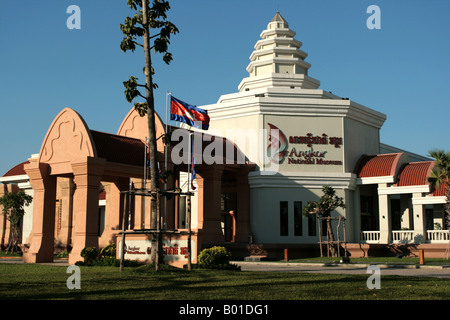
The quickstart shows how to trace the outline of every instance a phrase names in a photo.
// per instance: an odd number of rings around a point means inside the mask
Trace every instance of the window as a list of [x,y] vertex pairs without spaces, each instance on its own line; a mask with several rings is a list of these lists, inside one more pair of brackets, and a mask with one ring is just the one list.
[[314,214],[308,214],[308,236],[316,236],[316,215]]
[[102,235],[105,228],[105,206],[99,206],[98,211],[99,212],[98,219],[98,236],[100,236]]
[[402,216],[400,204],[400,199],[391,199],[390,207],[391,213],[391,222],[392,230],[401,230]]
[[297,236],[302,236],[302,202],[300,201],[295,201],[294,204],[294,235]]
[[288,236],[288,202],[286,201],[280,201],[280,236]]
[[237,206],[237,193],[235,192],[231,193],[222,193],[221,196],[221,210],[224,211],[229,211],[236,210]]
[[361,226],[361,231],[371,231],[379,229],[378,222],[378,212],[375,212],[374,207],[374,202],[372,196],[362,195],[360,197],[360,204]]
[[[327,219],[323,219],[323,216],[321,220],[320,218],[321,224],[321,228],[322,236],[327,236],[327,234],[328,224]],[[330,225],[331,227],[331,224]]]
[[433,230],[438,229],[434,227],[438,227],[439,223],[436,223],[438,224],[437,226],[434,222],[434,213],[433,209],[427,208],[425,209],[426,225],[426,230]]
[[187,227],[186,223],[187,215],[187,201],[186,196],[180,196],[179,199],[179,207],[178,224],[178,228],[181,229],[186,229]]

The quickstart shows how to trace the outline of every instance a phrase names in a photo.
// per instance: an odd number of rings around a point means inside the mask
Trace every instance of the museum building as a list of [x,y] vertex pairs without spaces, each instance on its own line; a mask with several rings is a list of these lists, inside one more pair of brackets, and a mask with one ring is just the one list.
[[[222,95],[215,104],[200,106],[210,115],[210,127],[208,131],[181,126],[169,126],[158,115],[156,126],[157,136],[176,131],[188,141],[192,131],[194,138],[196,180],[192,180],[188,161],[174,161],[175,146],[167,146],[159,139],[157,145],[160,167],[173,173],[164,184],[165,189],[179,188],[192,194],[191,203],[183,193],[165,199],[161,203],[164,257],[167,262],[176,265],[186,264],[188,242],[190,238],[193,261],[201,249],[215,245],[227,246],[236,258],[258,256],[279,259],[288,248],[290,257],[317,256],[319,239],[323,231],[316,217],[304,215],[303,210],[308,201],[320,199],[323,186],[332,186],[347,206],[334,210],[331,216],[338,217],[333,225],[352,257],[403,252],[415,255],[419,249],[427,249],[427,256],[442,257],[450,239],[444,221],[445,187],[435,189],[426,181],[435,161],[379,142],[380,131],[386,119],[386,115],[348,99],[340,97],[320,88],[320,81],[309,76],[310,65],[306,60],[307,54],[284,18],[277,12],[256,43],[247,68],[249,76],[242,80],[236,93]],[[103,247],[112,243],[120,244],[122,231],[126,229],[125,254],[126,259],[148,260],[151,241],[150,198],[130,191],[150,187],[146,176],[146,138],[148,134],[147,119],[131,109],[115,134],[92,130],[75,110],[66,108],[55,117],[44,139],[40,152],[7,172],[0,179],[3,184],[0,193],[22,189],[34,197],[22,221],[22,239],[25,263],[52,261],[55,248],[70,249],[69,263],[81,260],[80,251],[87,246]],[[8,236],[8,223],[3,217],[0,222],[1,244],[6,244]],[[189,206],[191,210],[190,220],[191,236],[186,235]],[[183,148],[182,159],[190,159],[189,153]]]

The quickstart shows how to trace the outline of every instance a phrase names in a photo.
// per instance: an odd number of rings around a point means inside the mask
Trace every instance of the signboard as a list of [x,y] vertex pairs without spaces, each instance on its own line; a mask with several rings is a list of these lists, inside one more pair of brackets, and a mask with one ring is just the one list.
[[[188,260],[188,240],[163,240],[162,247],[164,260],[165,262],[186,261]],[[152,242],[149,240],[129,240],[125,239],[125,252],[124,259],[129,260],[138,260],[143,261],[150,260],[152,247]],[[195,244],[193,240],[191,240],[191,257],[196,257],[196,248]],[[119,256],[121,255],[122,245],[120,240],[118,245],[119,251]]]
[[[308,132],[297,132],[292,135],[286,135],[283,129],[271,123],[267,123],[268,135],[267,154],[271,161],[276,164],[283,164],[291,166],[298,165],[333,166],[340,166],[343,164],[342,160],[342,151],[340,149],[343,144],[343,137],[332,135],[325,132],[316,133]],[[297,125],[296,132],[300,128]]]

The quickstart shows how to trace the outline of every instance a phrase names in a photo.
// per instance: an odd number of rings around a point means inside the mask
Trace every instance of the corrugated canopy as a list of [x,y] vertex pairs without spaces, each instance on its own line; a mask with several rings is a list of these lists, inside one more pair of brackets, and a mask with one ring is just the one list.
[[397,186],[404,186],[423,185],[428,185],[427,179],[430,173],[430,172],[434,165],[434,161],[427,161],[425,162],[412,162],[407,164],[403,166],[398,175]]
[[367,155],[362,157],[356,167],[355,172],[359,178],[374,177],[391,176],[395,175],[397,165],[402,153],[394,153],[390,154]]

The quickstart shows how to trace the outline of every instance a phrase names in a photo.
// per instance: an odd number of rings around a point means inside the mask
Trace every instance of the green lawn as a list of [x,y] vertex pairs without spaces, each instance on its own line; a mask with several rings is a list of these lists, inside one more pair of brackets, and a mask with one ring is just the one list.
[[232,271],[218,271],[195,269],[191,271],[170,268],[164,271],[156,272],[150,267],[127,268],[122,272],[113,267],[81,267],[81,289],[67,289],[66,282],[70,274],[66,274],[66,267],[25,264],[0,264],[0,299],[43,300],[51,299],[74,300],[138,300],[142,299],[155,300],[324,300],[392,300],[396,299],[429,300],[450,299],[450,279],[421,278],[392,276],[381,276],[381,289],[369,290],[365,284],[370,275],[338,275]]

